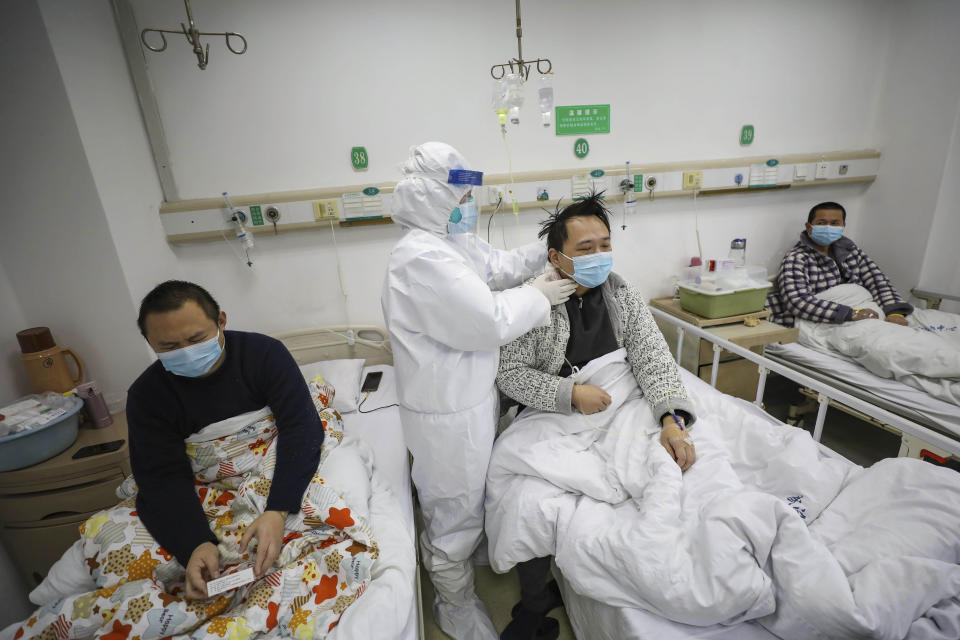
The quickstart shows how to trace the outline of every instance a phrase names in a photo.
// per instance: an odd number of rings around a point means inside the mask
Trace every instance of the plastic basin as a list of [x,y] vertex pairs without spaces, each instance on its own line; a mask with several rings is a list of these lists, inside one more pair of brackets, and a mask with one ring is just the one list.
[[0,437],[0,472],[25,468],[54,457],[72,445],[78,435],[79,413],[84,404],[82,400],[71,397],[72,407],[66,407],[66,414],[44,425],[25,431]]

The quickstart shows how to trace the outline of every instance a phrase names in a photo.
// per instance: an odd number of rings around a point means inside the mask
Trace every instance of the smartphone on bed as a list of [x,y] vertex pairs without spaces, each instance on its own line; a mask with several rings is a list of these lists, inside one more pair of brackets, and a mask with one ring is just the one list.
[[383,373],[381,372],[369,372],[362,383],[361,393],[370,393],[377,390],[381,381]]

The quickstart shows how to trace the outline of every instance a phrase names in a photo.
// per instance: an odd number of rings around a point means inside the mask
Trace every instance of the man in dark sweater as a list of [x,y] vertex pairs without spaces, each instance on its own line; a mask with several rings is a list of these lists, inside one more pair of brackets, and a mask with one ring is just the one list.
[[261,577],[279,556],[287,512],[299,512],[302,496],[318,465],[324,432],[306,384],[294,359],[280,341],[261,334],[225,330],[226,315],[207,291],[194,283],[170,280],[159,285],[142,300],[138,321],[139,329],[159,358],[130,387],[126,406],[132,469],[138,487],[137,508],[140,518],[154,539],[186,568],[187,597],[195,599],[206,597],[206,581],[219,576],[218,540],[211,529],[194,489],[194,480],[183,440],[207,425],[269,406],[274,414],[279,435],[276,467],[265,511],[247,528],[241,541],[241,552],[253,538],[257,538],[256,575]]

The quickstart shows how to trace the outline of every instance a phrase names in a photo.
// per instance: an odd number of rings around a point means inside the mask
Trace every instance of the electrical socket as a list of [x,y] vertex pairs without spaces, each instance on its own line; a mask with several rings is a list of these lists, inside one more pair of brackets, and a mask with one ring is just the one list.
[[495,206],[501,199],[506,200],[506,192],[503,186],[496,185],[484,185],[485,204]]
[[829,164],[825,162],[819,162],[816,164],[815,175],[815,179],[826,179],[829,166]]
[[699,189],[703,186],[703,171],[684,171],[682,175],[682,187],[684,190]]
[[319,200],[313,202],[314,215],[316,221],[339,219],[339,209],[338,200],[334,199],[329,199],[327,200]]

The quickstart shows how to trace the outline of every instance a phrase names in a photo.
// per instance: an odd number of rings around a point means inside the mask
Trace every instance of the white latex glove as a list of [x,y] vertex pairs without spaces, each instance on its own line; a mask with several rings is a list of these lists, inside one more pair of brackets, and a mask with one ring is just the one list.
[[566,302],[577,288],[577,284],[571,280],[565,279],[550,279],[554,277],[549,273],[544,273],[536,278],[530,285],[541,292],[548,300],[551,306],[555,306]]

